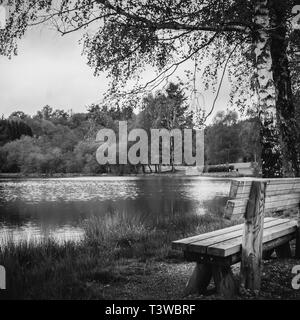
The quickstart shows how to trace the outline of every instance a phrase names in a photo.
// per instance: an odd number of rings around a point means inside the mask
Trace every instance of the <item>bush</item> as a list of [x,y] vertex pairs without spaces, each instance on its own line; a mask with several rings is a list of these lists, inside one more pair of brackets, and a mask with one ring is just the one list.
[[229,172],[234,170],[234,166],[232,165],[210,165],[209,167],[208,165],[207,172]]

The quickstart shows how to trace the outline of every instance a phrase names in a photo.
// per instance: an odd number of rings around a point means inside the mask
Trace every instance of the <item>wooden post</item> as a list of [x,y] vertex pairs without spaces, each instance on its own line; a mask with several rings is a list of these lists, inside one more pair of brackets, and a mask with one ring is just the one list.
[[265,182],[259,181],[253,181],[251,187],[249,199],[245,214],[245,219],[244,230],[242,240],[241,272],[241,287],[255,291],[260,291],[261,275],[262,251],[263,226],[264,220],[265,191],[266,187]]
[[184,296],[187,296],[193,294],[200,294],[205,293],[206,289],[210,282],[212,275],[212,266],[208,264],[197,263],[191,276],[186,285],[186,287],[184,291]]

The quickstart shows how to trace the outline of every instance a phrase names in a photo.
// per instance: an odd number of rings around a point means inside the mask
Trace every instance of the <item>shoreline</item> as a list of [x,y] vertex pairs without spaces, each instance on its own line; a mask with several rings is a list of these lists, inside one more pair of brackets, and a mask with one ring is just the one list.
[[[0,264],[5,266],[9,271],[7,279],[7,290],[0,293],[0,299],[27,300],[71,299],[98,300],[122,299],[131,300],[150,299],[154,300],[165,299],[183,299],[201,300],[224,299],[215,292],[213,281],[209,285],[209,289],[206,295],[195,294],[184,298],[184,288],[193,271],[194,263],[185,260],[181,251],[172,249],[171,243],[180,237],[196,235],[230,226],[239,223],[223,219],[217,213],[203,216],[190,216],[178,215],[170,225],[170,221],[161,221],[155,228],[148,228],[142,224],[137,224],[133,221],[124,220],[121,216],[111,224],[103,225],[99,218],[91,219],[86,225],[85,239],[78,243],[66,242],[62,244],[58,244],[50,240],[35,245],[28,242],[16,245],[11,244],[0,251]],[[300,264],[300,259],[279,259],[273,256],[262,262],[263,271],[261,292],[257,295],[247,291],[237,293],[234,298],[238,300],[265,299],[300,299],[300,291],[294,290],[291,285],[291,271],[294,265]],[[235,264],[233,270],[235,279],[239,282],[239,264]]]
[[120,175],[112,174],[95,174],[73,173],[63,173],[45,174],[29,173],[31,174],[17,173],[0,173],[0,179],[28,179],[35,178],[39,179],[68,178],[91,177],[98,177],[96,178],[103,177],[151,177],[155,176],[162,177],[190,177],[225,178],[236,178],[248,176],[249,175],[237,174],[234,172],[219,172],[213,173],[191,174],[185,174],[181,172],[177,172],[173,173],[169,172],[161,173],[131,174]]

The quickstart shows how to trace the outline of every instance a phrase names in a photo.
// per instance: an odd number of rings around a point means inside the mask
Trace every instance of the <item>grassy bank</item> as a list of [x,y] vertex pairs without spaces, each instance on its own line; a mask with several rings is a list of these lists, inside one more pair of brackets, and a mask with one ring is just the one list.
[[141,270],[145,271],[144,267],[157,263],[178,263],[182,258],[180,253],[171,249],[171,241],[186,236],[209,231],[228,226],[231,222],[211,213],[201,216],[180,213],[168,218],[161,218],[155,224],[150,226],[136,218],[131,218],[121,213],[113,213],[104,220],[98,217],[94,217],[84,222],[85,236],[80,243],[68,242],[58,244],[49,238],[41,243],[27,242],[16,244],[11,242],[0,250],[0,265],[5,266],[7,274],[7,287],[5,298],[24,299],[101,299],[114,298],[114,294],[110,292],[108,297],[102,289],[108,286],[116,286],[127,281],[130,275],[139,274]]
[[[79,243],[69,242],[59,244],[50,239],[44,241],[40,243],[26,242],[15,244],[11,242],[0,250],[0,265],[5,266],[7,273],[7,291],[0,290],[0,298],[11,299],[181,299],[184,286],[192,271],[193,263],[184,262],[181,252],[172,250],[171,245],[172,240],[191,235],[198,234],[229,226],[239,221],[232,222],[221,218],[219,208],[224,200],[220,200],[206,205],[208,214],[200,216],[179,213],[167,218],[161,218],[153,225],[149,225],[137,218],[130,218],[126,215],[118,212],[106,216],[105,220],[95,217],[84,221],[85,237]],[[300,299],[300,290],[293,290],[291,286],[292,275],[291,270],[294,265],[300,264],[300,260],[279,260],[273,258],[263,262],[263,269],[262,290],[259,296],[244,295],[236,298],[243,299]],[[199,296],[191,297],[195,299],[217,299],[221,297],[212,295],[207,297]]]

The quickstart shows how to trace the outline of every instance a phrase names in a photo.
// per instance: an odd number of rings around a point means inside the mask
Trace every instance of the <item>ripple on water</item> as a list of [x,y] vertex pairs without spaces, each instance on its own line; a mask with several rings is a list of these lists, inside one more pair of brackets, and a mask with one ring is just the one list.
[[189,212],[197,214],[204,214],[206,209],[202,205],[204,200],[212,199],[216,196],[227,196],[229,191],[229,181],[220,181],[216,179],[204,179],[197,177],[87,177],[52,179],[38,179],[18,180],[8,179],[0,181],[0,240],[12,238],[16,241],[32,239],[41,239],[45,237],[52,237],[58,241],[81,239],[84,231],[79,227],[82,220],[95,215],[104,217],[106,213],[120,211],[132,216],[144,216],[148,219],[156,221],[158,216]]

